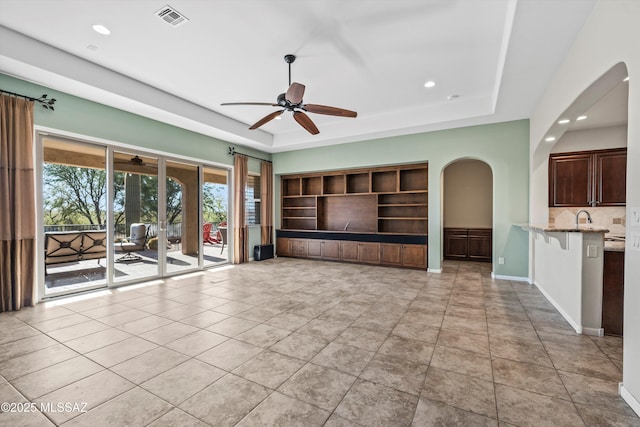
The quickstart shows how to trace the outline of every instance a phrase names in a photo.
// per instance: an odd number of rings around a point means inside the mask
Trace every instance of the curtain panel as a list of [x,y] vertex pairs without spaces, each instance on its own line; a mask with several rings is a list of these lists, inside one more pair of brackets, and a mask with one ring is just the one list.
[[234,199],[233,203],[234,209],[233,215],[234,221],[233,226],[234,244],[233,253],[234,251],[233,263],[238,264],[248,262],[248,228],[246,223],[245,206],[245,195],[248,173],[248,159],[245,155],[235,154],[234,159]]
[[0,311],[14,311],[34,304],[36,246],[35,239],[35,216],[33,131],[33,102],[23,99],[2,94],[0,98]]
[[264,161],[261,164],[261,189],[260,193],[261,203],[261,213],[260,217],[261,229],[261,244],[273,244],[273,172],[272,163]]

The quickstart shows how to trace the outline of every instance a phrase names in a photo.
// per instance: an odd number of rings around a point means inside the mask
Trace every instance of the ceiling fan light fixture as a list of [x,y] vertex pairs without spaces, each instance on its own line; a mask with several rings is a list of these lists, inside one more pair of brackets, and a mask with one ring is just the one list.
[[222,103],[221,106],[240,105],[257,105],[277,107],[281,107],[281,110],[270,113],[249,127],[250,130],[254,130],[275,119],[280,119],[282,114],[287,111],[292,113],[293,117],[297,123],[311,134],[316,136],[319,132],[316,126],[306,113],[311,113],[342,117],[349,117],[353,118],[357,117],[357,112],[336,107],[316,104],[307,104],[303,102],[303,97],[305,90],[305,85],[291,81],[291,65],[296,59],[295,55],[289,54],[284,56],[284,60],[288,64],[289,72],[289,86],[286,92],[277,96],[276,103],[260,102],[244,102]]

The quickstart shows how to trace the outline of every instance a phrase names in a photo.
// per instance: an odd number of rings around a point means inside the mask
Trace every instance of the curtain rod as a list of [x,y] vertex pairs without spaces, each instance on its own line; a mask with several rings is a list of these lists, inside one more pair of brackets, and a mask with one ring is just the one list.
[[43,94],[40,98],[36,98],[26,95],[19,94],[14,92],[8,91],[0,88],[0,93],[5,93],[14,96],[24,98],[29,101],[37,102],[45,108],[45,109],[54,111],[54,105],[57,99],[53,98],[47,98],[47,94]]
[[228,154],[233,156],[237,154],[245,156],[251,158],[266,162],[271,163],[272,163],[272,161],[264,159],[246,154],[238,152],[236,152],[234,147],[229,147],[228,150]]

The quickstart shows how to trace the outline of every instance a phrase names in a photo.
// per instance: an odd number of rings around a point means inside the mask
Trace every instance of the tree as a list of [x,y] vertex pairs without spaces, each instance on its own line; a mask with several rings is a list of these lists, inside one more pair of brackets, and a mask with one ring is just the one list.
[[224,221],[227,221],[227,205],[224,193],[226,186],[209,183],[205,183],[203,187],[203,218],[205,222],[211,222],[217,224]]
[[106,172],[103,170],[45,163],[44,168],[44,208],[49,220],[55,223],[73,223],[104,224],[106,220]]

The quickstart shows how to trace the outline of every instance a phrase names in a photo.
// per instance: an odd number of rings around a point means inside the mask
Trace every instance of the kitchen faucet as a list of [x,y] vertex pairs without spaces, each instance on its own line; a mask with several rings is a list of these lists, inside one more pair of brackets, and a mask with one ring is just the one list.
[[577,229],[579,225],[579,215],[584,212],[587,216],[587,220],[588,224],[592,224],[593,222],[590,214],[587,210],[583,209],[580,209],[576,214],[575,221],[575,225]]

